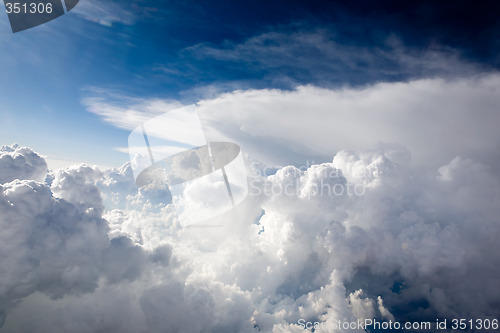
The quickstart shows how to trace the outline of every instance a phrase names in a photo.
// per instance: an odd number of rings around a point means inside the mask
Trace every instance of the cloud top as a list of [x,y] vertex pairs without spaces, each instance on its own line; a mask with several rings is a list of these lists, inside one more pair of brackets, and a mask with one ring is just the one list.
[[0,147],[0,184],[6,183],[16,179],[21,180],[33,180],[42,181],[45,179],[47,171],[47,165],[44,159],[29,148],[25,147],[21,147],[16,144],[8,146],[5,145]]

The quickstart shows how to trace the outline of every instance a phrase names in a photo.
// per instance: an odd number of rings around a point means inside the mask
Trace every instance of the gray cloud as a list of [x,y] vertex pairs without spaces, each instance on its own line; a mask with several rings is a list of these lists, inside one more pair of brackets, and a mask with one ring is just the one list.
[[[128,164],[118,169],[103,170],[83,165],[55,171],[46,184],[31,179],[14,180],[1,185],[0,206],[0,248],[2,253],[0,301],[5,321],[2,330],[13,332],[49,332],[59,330],[77,332],[155,332],[167,330],[183,332],[302,332],[298,319],[322,322],[325,331],[333,333],[336,320],[354,320],[370,317],[420,321],[441,318],[493,318],[498,312],[499,242],[500,191],[497,162],[497,75],[452,81],[438,79],[379,84],[359,89],[332,90],[306,86],[293,91],[265,90],[238,91],[201,102],[199,108],[209,140],[237,142],[248,155],[250,195],[239,207],[210,221],[219,227],[180,228],[167,188],[155,186],[137,189]],[[289,160],[299,160],[312,150],[326,162],[288,165]],[[30,161],[24,158],[20,170],[29,169]],[[274,172],[260,174],[269,165]],[[153,105],[144,99],[136,105]],[[113,123],[119,112],[106,119]],[[278,149],[284,154],[272,155]]]
[[[288,32],[273,31],[254,36],[241,42],[226,41],[218,45],[203,43],[184,49],[181,53],[189,63],[192,57],[202,64],[217,61],[223,63],[227,69],[247,71],[259,74],[260,78],[272,82],[273,86],[291,88],[309,83],[322,86],[336,85],[348,82],[355,85],[387,81],[413,80],[424,77],[464,77],[476,72],[485,65],[465,63],[461,57],[461,51],[435,44],[423,49],[417,49],[407,46],[394,34],[385,35],[383,39],[371,45],[360,45],[357,41],[341,40],[338,32],[325,29],[308,30],[299,25],[292,26]],[[176,68],[164,68],[167,74],[175,73]],[[190,68],[203,65],[196,63],[182,71],[190,73]]]
[[44,181],[47,171],[47,165],[44,159],[27,147],[21,147],[16,144],[9,146],[0,146],[0,184],[12,181],[16,179],[22,180],[29,179],[40,181]]
[[[256,330],[286,332],[300,331],[299,318],[322,322],[327,332],[337,319],[352,320],[370,317],[421,320],[459,316],[488,317],[498,312],[496,287],[498,245],[493,236],[498,233],[498,181],[485,166],[471,160],[456,158],[431,172],[414,166],[408,158],[409,152],[402,147],[389,145],[366,151],[340,151],[330,163],[312,165],[307,168],[284,167],[271,176],[249,179],[262,189],[265,183],[281,189],[290,184],[291,192],[276,192],[272,195],[255,194],[235,211],[217,218],[223,229],[179,229],[171,205],[152,200],[159,192],[142,193],[127,186],[129,168],[101,171],[84,165],[57,171],[52,187],[55,197],[47,185],[27,180],[2,184],[2,246],[6,257],[2,295],[3,312],[7,314],[4,329],[13,332],[68,330],[79,332],[101,332],[119,329],[124,332],[161,331],[166,327],[181,332],[219,331],[252,332]],[[102,218],[102,197],[119,189],[130,189],[124,208],[107,207]],[[363,195],[317,190],[326,185],[363,186]],[[399,292],[392,289],[394,283],[401,283]]]
[[87,20],[98,23],[103,25],[110,26],[114,23],[118,22],[127,25],[133,25],[136,19],[136,15],[131,11],[114,1],[109,1],[105,3],[92,0],[88,0],[84,1],[81,1],[71,12],[81,16]]
[[207,130],[207,138],[213,141],[226,140],[238,143],[250,155],[268,164],[281,165],[305,159],[314,160],[326,160],[341,150],[365,150],[381,142],[393,143],[405,146],[411,153],[412,161],[421,166],[439,167],[457,156],[474,159],[495,168],[500,167],[499,140],[495,124],[499,123],[498,98],[499,75],[492,74],[456,80],[430,79],[393,83],[381,83],[360,88],[325,89],[313,86],[302,86],[293,91],[274,90],[270,89],[237,91],[200,102],[198,110]]

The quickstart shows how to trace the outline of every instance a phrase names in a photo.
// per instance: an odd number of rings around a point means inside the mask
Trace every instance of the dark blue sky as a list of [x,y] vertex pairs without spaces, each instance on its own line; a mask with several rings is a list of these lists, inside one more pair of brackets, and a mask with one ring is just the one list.
[[[380,1],[376,2],[356,1],[318,1],[230,2],[224,1],[198,2],[192,1],[164,2],[157,8],[158,3],[139,2],[123,2],[122,6],[136,17],[133,25],[117,25],[110,29],[95,27],[87,37],[101,36],[98,46],[99,54],[84,54],[83,59],[91,59],[95,66],[106,69],[93,79],[98,84],[113,84],[120,78],[145,89],[136,93],[149,93],[152,86],[174,94],[198,86],[224,83],[255,87],[293,88],[295,84],[364,84],[376,81],[393,81],[428,75],[424,69],[409,70],[395,59],[389,59],[375,51],[391,53],[395,45],[388,44],[388,38],[397,39],[410,53],[430,49],[441,50],[454,49],[461,58],[484,66],[486,70],[499,67],[498,41],[500,5],[495,2],[474,3],[465,1],[442,2],[428,1]],[[281,49],[287,46],[286,37],[297,33],[314,33],[319,29],[323,32],[327,41],[334,41],[338,46],[360,49],[370,53],[369,59],[352,64],[340,64],[333,70],[323,66],[332,59],[320,50],[320,45],[311,44],[293,50],[279,63],[281,53],[236,53],[233,57],[213,56],[206,48],[230,52],[253,37],[269,33],[281,33],[284,39],[263,41],[258,47]],[[271,65],[267,56],[277,59]],[[296,60],[309,63],[299,66]]]
[[[253,86],[273,86],[272,78],[285,76],[300,84],[308,83],[321,84],[363,84],[379,80],[400,80],[426,73],[407,73],[397,62],[384,59],[373,52],[371,62],[355,66],[340,66],[337,72],[328,79],[318,76],[314,69],[316,62],[327,62],[328,58],[314,47],[304,48],[290,55],[299,59],[305,57],[310,61],[310,68],[299,70],[294,61],[271,66],[257,55],[244,54],[240,57],[228,59],[190,51],[185,49],[200,44],[222,50],[231,49],[253,37],[272,32],[279,32],[286,35],[324,30],[328,39],[344,47],[355,47],[368,50],[379,49],[390,52],[392,47],[386,43],[388,38],[397,38],[411,53],[427,49],[455,49],[461,57],[472,62],[495,68],[499,67],[498,42],[500,5],[496,2],[480,2],[460,1],[446,2],[424,1],[379,1],[375,2],[357,1],[311,1],[238,2],[216,1],[204,4],[188,1],[166,5],[156,11],[149,11],[146,3],[138,3],[136,11],[142,14],[134,30],[129,32],[123,31],[137,47],[129,50],[126,65],[131,65],[140,72],[150,70],[152,66],[169,66],[176,80],[164,82],[167,88],[188,89],[194,85],[225,81],[244,81]],[[277,47],[282,46],[272,39],[262,46]],[[382,68],[369,66],[383,62]],[[386,74],[383,69],[394,71],[393,75]]]

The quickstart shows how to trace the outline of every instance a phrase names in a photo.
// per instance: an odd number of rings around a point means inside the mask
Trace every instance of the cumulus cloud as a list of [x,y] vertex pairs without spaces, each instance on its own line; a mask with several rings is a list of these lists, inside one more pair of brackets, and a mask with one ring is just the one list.
[[[469,79],[450,82],[437,79],[375,85],[359,89],[330,90],[316,87],[301,87],[293,91],[265,90],[238,91],[200,102],[199,109],[209,140],[237,142],[247,154],[249,194],[245,201],[232,210],[211,219],[209,225],[181,228],[168,188],[155,183],[137,189],[129,163],[118,169],[104,169],[83,165],[57,170],[43,183],[44,173],[13,173],[0,188],[0,232],[2,257],[0,303],[6,332],[34,332],[67,331],[78,332],[158,332],[166,330],[184,332],[302,332],[304,323],[318,323],[324,332],[353,332],[337,323],[370,318],[435,322],[437,318],[491,318],[498,313],[499,244],[496,238],[500,231],[500,188],[498,171],[497,97],[498,75]],[[121,108],[105,115],[106,120],[123,128],[132,128],[133,121],[118,120]],[[32,157],[19,160],[20,170],[30,170]],[[160,113],[160,108],[153,107],[139,117]],[[322,162],[303,162],[311,155],[319,156]],[[11,147],[6,153],[12,159],[17,147]],[[142,99],[132,105],[153,105]]]
[[468,157],[499,168],[498,132],[495,124],[499,123],[498,100],[499,75],[493,74],[488,76],[448,81],[441,79],[430,79],[393,83],[381,83],[359,88],[328,89],[311,86],[302,86],[293,91],[269,90],[257,90],[235,91],[199,103],[199,114],[206,125],[208,139],[215,141],[224,139],[239,143],[250,154],[269,164],[292,163],[306,159],[326,160],[341,150],[367,150],[378,142],[396,143],[405,146],[411,152],[413,163],[437,167],[446,163],[457,156]]
[[2,279],[1,302],[3,312],[16,301],[37,291],[42,292],[54,298],[62,297],[65,293],[79,293],[90,292],[97,286],[98,272],[98,252],[108,246],[107,226],[104,220],[98,215],[83,212],[73,205],[65,201],[55,199],[47,185],[31,180],[16,180],[1,186],[2,213],[0,220],[1,225]]
[[[319,323],[325,332],[349,331],[335,328],[338,322],[369,318],[433,320],[437,317],[470,316],[488,317],[496,314],[496,291],[498,245],[493,236],[498,233],[499,183],[486,167],[472,160],[456,158],[432,172],[414,167],[408,159],[409,152],[400,146],[388,145],[364,151],[341,151],[329,162],[301,168],[287,166],[269,176],[254,174],[250,180],[254,189],[249,198],[235,210],[217,218],[220,228],[180,228],[172,204],[159,200],[166,192],[133,188],[129,168],[102,170],[83,165],[56,171],[52,186],[30,180],[18,180],[2,185],[2,251],[9,260],[3,265],[2,306],[7,331],[51,331],[59,329],[81,332],[120,330],[125,332],[175,330],[182,332],[216,331],[221,332],[300,332],[304,322]],[[357,185],[364,190],[358,194],[338,189]],[[102,197],[113,198],[103,209]],[[114,197],[120,190],[129,194]],[[271,186],[275,192],[265,192]]]
[[[91,293],[99,286],[99,280],[104,279],[108,285],[124,281],[133,281],[143,274],[143,265],[148,264],[162,267],[169,265],[170,251],[165,245],[148,252],[134,244],[131,239],[123,236],[111,239],[108,235],[109,228],[106,220],[102,218],[103,208],[99,190],[93,182],[102,175],[95,169],[82,165],[58,172],[55,177],[52,188],[48,185],[34,180],[16,180],[0,185],[0,227],[2,262],[0,273],[2,280],[0,291],[0,311],[3,323],[5,314],[13,309],[24,298],[39,294],[55,299],[61,299],[68,295],[79,295]],[[20,164],[21,170],[28,170],[32,160],[24,159],[26,166]],[[32,156],[40,157],[28,149],[24,148],[19,150]],[[44,166],[45,160],[39,158]]]
[[30,179],[39,181],[43,181],[45,179],[47,172],[47,164],[43,158],[27,147],[21,147],[16,144],[9,146],[0,146],[0,184],[6,183],[16,179],[23,180]]
[[[408,159],[409,151],[390,145],[366,151],[340,151],[332,161],[302,169],[290,166],[278,170],[274,175],[253,179],[254,191],[248,201],[231,214],[220,217],[219,223],[227,225],[224,229],[207,229],[195,230],[175,228],[175,217],[165,206],[154,213],[152,207],[120,214],[117,210],[109,213],[109,219],[119,221],[112,226],[125,233],[135,230],[144,245],[154,247],[166,243],[174,244],[174,258],[189,265],[191,271],[186,280],[192,282],[207,279],[238,287],[241,292],[250,293],[252,302],[245,305],[253,310],[250,320],[254,327],[263,331],[288,332],[301,329],[298,319],[323,323],[325,331],[332,331],[336,320],[353,320],[373,316],[381,319],[406,318],[434,321],[436,317],[467,316],[492,316],[495,310],[494,299],[499,296],[493,291],[498,271],[492,264],[498,260],[488,251],[498,246],[489,235],[498,233],[498,185],[494,175],[481,165],[470,160],[456,159],[432,172],[414,168]],[[364,188],[360,195],[333,189],[337,185],[344,187],[358,185]],[[480,299],[472,297],[478,290],[474,281],[480,280],[487,286]],[[482,231],[471,233],[480,224]],[[470,201],[470,196],[479,196],[477,201]],[[477,247],[480,240],[488,244]],[[401,284],[400,290],[393,289],[396,284]]]

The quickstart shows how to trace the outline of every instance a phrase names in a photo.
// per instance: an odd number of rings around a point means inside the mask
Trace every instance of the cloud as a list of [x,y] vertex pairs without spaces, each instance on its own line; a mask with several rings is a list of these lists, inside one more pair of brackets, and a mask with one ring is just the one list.
[[459,155],[480,160],[488,165],[499,166],[498,145],[498,132],[493,124],[498,123],[498,99],[499,75],[493,74],[488,76],[448,81],[441,79],[429,79],[396,83],[381,83],[361,88],[328,89],[311,86],[300,87],[293,91],[269,90],[257,90],[237,91],[199,102],[199,112],[207,130],[208,140],[227,140],[239,143],[243,150],[269,164],[291,163],[295,160],[312,159],[323,156],[323,160],[343,149],[365,150],[379,142],[396,143],[409,148],[413,162],[435,167],[446,162]]
[[[129,165],[119,169],[101,170],[83,165],[56,171],[51,186],[29,180],[15,181],[2,185],[1,223],[2,251],[5,255],[1,298],[6,331],[50,331],[60,329],[78,332],[120,330],[125,332],[160,331],[166,327],[183,332],[217,331],[224,332],[288,332],[301,331],[300,319],[321,323],[325,331],[332,331],[338,320],[349,321],[371,317],[435,321],[436,317],[471,316],[484,318],[496,314],[496,288],[498,244],[492,235],[498,234],[498,203],[500,196],[498,180],[483,164],[458,157],[431,172],[424,168],[416,168],[408,158],[409,152],[400,146],[388,145],[364,151],[341,151],[329,162],[301,168],[286,166],[270,176],[259,176],[257,170],[250,182],[262,192],[253,194],[234,211],[217,218],[220,228],[196,229],[179,227],[172,205],[165,201],[165,191],[134,188]],[[322,190],[336,186],[363,186],[363,194]],[[265,193],[264,186],[290,190]],[[107,198],[104,212],[102,198]],[[397,282],[401,290],[393,290]]]
[[87,0],[85,1],[80,1],[76,7],[71,12],[83,17],[87,20],[98,23],[102,25],[109,26],[116,22],[127,25],[132,25],[136,19],[133,12],[124,8],[124,7],[113,1],[104,3],[96,0]]
[[[129,163],[118,169],[103,169],[82,165],[54,171],[48,178],[39,170],[16,178],[38,178],[47,182],[26,179],[6,180],[0,191],[0,233],[4,282],[0,290],[0,305],[5,320],[2,330],[22,332],[63,330],[77,332],[121,331],[126,332],[174,330],[182,332],[302,332],[301,320],[320,323],[324,332],[349,331],[335,328],[336,322],[368,318],[435,322],[437,318],[493,318],[498,312],[499,244],[495,236],[500,232],[500,180],[498,176],[498,74],[456,80],[430,79],[396,83],[381,83],[360,88],[328,89],[305,85],[292,91],[272,90],[237,91],[199,102],[198,108],[209,141],[237,142],[247,155],[249,197],[236,208],[210,220],[211,227],[181,228],[168,188],[155,183],[141,188],[136,187]],[[135,128],[135,122],[162,113],[168,101],[114,97],[111,103],[104,96],[86,101],[93,111],[120,128]],[[34,153],[26,149],[15,170],[30,170]],[[4,149],[10,161],[18,148]],[[321,158],[316,162],[307,161],[310,156]],[[123,120],[123,112],[134,115]],[[43,165],[43,158],[33,158]]]
[[105,121],[119,128],[130,130],[134,130],[137,126],[155,116],[161,115],[170,110],[178,109],[183,105],[178,102],[173,100],[152,99],[148,100],[137,98],[131,98],[124,95],[98,89],[92,92],[93,96],[85,98],[83,102],[89,112],[99,115]]
[[[365,150],[380,142],[388,142],[405,146],[411,153],[411,160],[418,165],[426,165],[435,168],[458,156],[470,158],[495,168],[500,167],[500,138],[495,124],[500,122],[498,110],[500,106],[497,98],[500,76],[495,73],[456,80],[434,79],[424,79],[406,82],[372,84],[361,88],[349,87],[330,89],[313,86],[301,86],[292,91],[274,90],[270,89],[233,91],[198,103],[198,110],[208,141],[226,141],[238,143],[246,153],[268,165],[283,165],[297,163],[306,160],[325,161],[341,150]],[[122,100],[122,106],[117,107],[113,97],[110,101],[102,97],[86,99],[85,103],[90,111],[101,116],[104,121],[121,128],[133,129],[142,121],[163,113],[178,104],[169,100],[148,99]]]
[[[266,196],[263,188],[234,214],[220,218],[218,222],[229,224],[223,229],[197,231],[172,228],[167,217],[175,224],[173,215],[164,215],[163,224],[159,224],[161,212],[154,215],[150,209],[115,216],[121,220],[113,226],[123,231],[139,230],[144,247],[165,242],[176,244],[173,256],[193,269],[188,279],[193,282],[206,277],[227,284],[235,284],[244,291],[252,293],[253,323],[263,331],[294,331],[299,319],[317,320],[331,326],[340,318],[362,319],[369,314],[381,318],[408,318],[434,321],[437,316],[477,315],[482,317],[492,315],[496,293],[491,294],[498,271],[490,264],[498,260],[487,250],[498,246],[486,235],[498,232],[496,203],[499,197],[498,180],[482,166],[469,160],[456,159],[432,172],[414,167],[407,158],[410,152],[390,145],[367,151],[339,152],[331,162],[311,166],[304,170],[292,167],[283,168],[262,182],[282,190],[290,184],[297,187],[287,192],[278,190]],[[361,185],[366,188],[361,196],[346,192],[317,191],[326,184]],[[471,296],[478,291],[474,281],[486,281],[487,289],[480,300]],[[390,289],[398,281],[404,281],[402,291],[396,293]],[[424,310],[410,305],[419,301],[425,304]],[[470,233],[479,224],[483,231]],[[478,242],[487,242],[486,246],[478,248]],[[470,197],[479,196],[476,201],[470,201]]]
[[39,181],[44,181],[47,171],[47,165],[44,159],[27,147],[21,147],[16,144],[9,146],[0,146],[0,184],[6,183],[18,179],[20,180],[31,179]]
[[[242,71],[248,75],[249,80],[258,73],[260,80],[271,82],[272,86],[293,88],[299,85],[312,84],[323,86],[333,86],[348,82],[355,85],[386,81],[414,80],[425,77],[464,77],[488,66],[463,62],[460,50],[436,44],[419,49],[405,45],[396,35],[383,32],[376,40],[369,42],[370,37],[361,41],[354,42],[333,29],[307,29],[302,24],[285,26],[285,31],[272,31],[248,38],[242,42],[225,41],[219,44],[202,43],[187,48],[181,51],[183,61],[182,66],[190,73],[195,68],[215,62],[222,62],[228,70]],[[170,75],[175,74],[175,68],[164,69]],[[456,72],[458,67],[462,68],[460,72]],[[185,66],[186,61],[191,67]]]
[[102,214],[104,208],[102,204],[102,200],[100,190],[94,183],[94,179],[103,177],[102,173],[96,168],[84,165],[79,165],[56,171],[55,176],[51,184],[52,193],[57,197],[63,198],[68,201],[76,205],[80,206],[82,210],[95,210],[98,215]]
[[[0,185],[0,228],[2,263],[0,273],[2,280],[0,291],[0,310],[2,325],[6,313],[12,310],[22,299],[39,294],[45,295],[54,300],[61,299],[68,295],[81,295],[91,293],[97,289],[102,278],[110,284],[135,280],[143,274],[142,266],[149,264],[165,268],[169,264],[170,250],[167,246],[158,247],[153,251],[149,252],[136,245],[127,237],[117,237],[110,239],[108,235],[108,222],[102,218],[103,207],[99,189],[93,184],[95,179],[103,176],[98,170],[83,165],[65,170],[59,170],[52,182],[52,189],[49,185],[33,180],[16,180]],[[14,146],[4,150],[19,154],[20,151],[37,160],[41,164],[45,164],[44,160],[29,149]],[[26,158],[19,162],[20,169],[24,170],[31,166],[31,160]]]
[[1,186],[2,213],[0,220],[2,231],[1,235],[2,241],[2,288],[0,295],[3,312],[17,300],[39,291],[56,299],[68,293],[83,293],[92,291],[97,285],[98,273],[98,255],[101,250],[108,246],[107,225],[99,215],[83,212],[66,201],[56,200],[47,186],[32,180],[16,180]]

